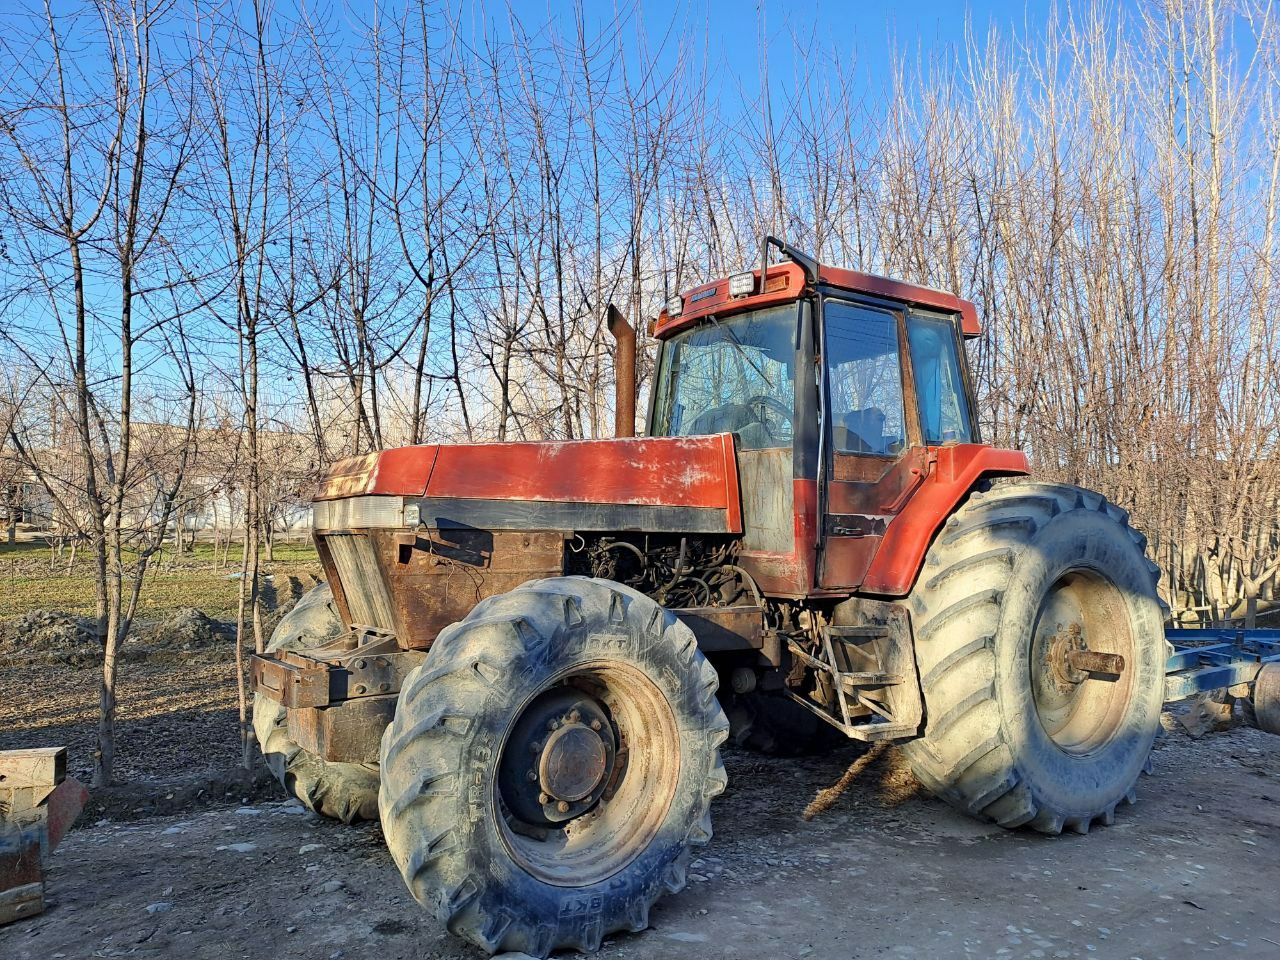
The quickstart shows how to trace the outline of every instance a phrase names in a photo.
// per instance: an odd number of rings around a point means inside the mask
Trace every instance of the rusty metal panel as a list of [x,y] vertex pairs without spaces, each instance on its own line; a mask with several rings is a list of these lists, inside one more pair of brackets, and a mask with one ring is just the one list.
[[738,453],[743,505],[743,549],[788,554],[794,547],[793,451],[789,448],[757,450],[743,450]]
[[324,663],[294,654],[280,653],[273,655],[252,655],[250,660],[252,689],[256,692],[261,692],[287,708],[314,707],[330,703],[329,669]]
[[922,447],[912,447],[895,461],[889,462],[877,457],[837,454],[833,459],[835,477],[828,485],[827,513],[823,520],[826,534],[818,584],[825,589],[854,590],[860,585],[876,556],[888,527],[927,473],[928,451]]
[[320,484],[314,500],[330,500],[375,493],[409,495],[421,495],[426,488],[439,447],[432,445],[424,445],[392,449],[337,461],[330,467]]
[[681,608],[672,611],[694,634],[703,652],[722,652],[738,650],[758,650],[763,647],[765,625],[762,607],[752,606]]
[[397,694],[350,699],[327,707],[288,710],[287,719],[288,736],[303,749],[329,762],[377,763],[382,734],[394,715]]
[[552,531],[495,531],[475,529],[443,529],[405,533],[393,531],[371,531],[369,535],[385,578],[392,607],[393,629],[403,649],[426,649],[443,628],[463,618],[482,599],[508,591],[530,580],[562,575],[564,568],[564,534]]
[[854,455],[838,455],[834,457],[834,477],[829,489],[827,508],[829,513],[893,514],[901,510],[914,490],[923,480],[928,468],[928,448],[915,447],[906,451],[895,461],[887,462],[880,458]]
[[382,576],[371,534],[362,533],[338,534],[324,534],[324,539],[331,554],[335,569],[341,582],[351,625],[367,625],[394,631],[394,617],[392,611],[392,601]]
[[816,554],[817,485],[814,479],[796,478],[791,481],[793,510],[793,535],[790,548],[784,551],[773,551],[743,548],[739,557],[739,563],[754,579],[764,593],[774,596],[806,597],[814,594]]
[[731,434],[709,436],[644,438],[585,441],[462,445],[441,447],[426,493],[427,497],[608,503],[715,508],[738,514],[738,493],[736,465]]

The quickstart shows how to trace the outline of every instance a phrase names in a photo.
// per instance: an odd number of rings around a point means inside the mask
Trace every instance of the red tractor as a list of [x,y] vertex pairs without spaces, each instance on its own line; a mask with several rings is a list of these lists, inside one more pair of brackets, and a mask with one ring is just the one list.
[[490,951],[594,950],[611,931],[645,929],[654,900],[683,886],[689,849],[711,839],[710,803],[727,785],[718,750],[731,732],[744,741],[793,747],[828,730],[859,741],[900,743],[921,783],[958,808],[1010,828],[1085,832],[1133,799],[1159,724],[1168,654],[1155,568],[1123,511],[1094,492],[1055,483],[994,481],[1030,473],[1024,454],[982,444],[963,341],[980,335],[974,305],[947,293],[824,265],[770,237],[783,262],[702,285],[669,302],[653,328],[661,344],[645,439],[634,438],[634,332],[614,310],[609,323],[618,341],[618,440],[414,446],[338,462],[323,480],[314,505],[315,540],[329,582],[300,601],[254,664],[255,728],[268,763],[287,788],[312,809],[345,820],[376,817],[412,894],[455,933]]

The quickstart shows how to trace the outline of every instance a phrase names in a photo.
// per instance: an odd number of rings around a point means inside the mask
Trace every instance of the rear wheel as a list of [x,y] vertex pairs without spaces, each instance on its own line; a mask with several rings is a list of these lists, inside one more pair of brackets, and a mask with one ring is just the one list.
[[1148,764],[1163,701],[1165,665],[1170,649],[1164,637],[1162,608],[1155,589],[1158,569],[1144,557],[1145,538],[1128,526],[1126,514],[1094,492],[1056,484],[1015,484],[977,492],[948,520],[929,552],[910,600],[926,714],[924,736],[904,746],[913,770],[926,787],[959,808],[1007,827],[1026,825],[1046,833],[1086,832],[1094,821],[1111,822],[1117,803],[1136,800],[1135,782]]
[[1264,664],[1256,678],[1249,698],[1243,702],[1245,720],[1249,724],[1270,733],[1280,734],[1280,663]]
[[[286,709],[276,701],[256,692],[253,707],[254,729],[267,766],[286,789],[309,808],[320,814],[349,823],[356,819],[376,819],[379,776],[377,765],[329,762],[304,750],[288,736]],[[301,651],[320,646],[339,637],[346,630],[334,606],[331,587],[322,583],[310,590],[278,624],[266,649],[270,652],[289,650]]]
[[688,628],[644,595],[610,581],[569,577],[536,581],[480,603],[464,620],[440,633],[424,663],[408,677],[382,745],[380,809],[387,844],[415,898],[434,910],[450,931],[490,951],[514,950],[542,957],[559,948],[594,951],[611,931],[645,929],[651,905],[662,894],[683,888],[689,847],[707,843],[711,835],[709,804],[727,783],[718,749],[729,729],[715,696],[717,681]]

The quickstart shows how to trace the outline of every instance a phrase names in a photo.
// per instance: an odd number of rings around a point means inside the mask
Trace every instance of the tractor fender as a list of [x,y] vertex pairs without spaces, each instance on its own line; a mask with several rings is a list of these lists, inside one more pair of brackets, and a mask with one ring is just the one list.
[[930,449],[929,468],[927,475],[900,513],[890,522],[860,587],[860,592],[890,596],[903,596],[911,591],[933,538],[946,520],[962,503],[980,480],[990,477],[1028,475],[1031,471],[1025,453],[977,444],[958,444]]

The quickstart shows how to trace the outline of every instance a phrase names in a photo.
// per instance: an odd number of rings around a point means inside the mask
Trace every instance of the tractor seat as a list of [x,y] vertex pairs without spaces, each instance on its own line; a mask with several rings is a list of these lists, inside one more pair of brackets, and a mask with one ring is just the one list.
[[833,431],[837,450],[846,453],[866,453],[883,455],[888,453],[892,438],[886,437],[883,432],[885,417],[883,411],[876,407],[869,407],[850,411],[843,419],[843,423],[835,426]]
[[689,432],[694,435],[705,435],[719,433],[730,433],[736,436],[739,448],[747,450],[768,448],[778,445],[778,440],[766,425],[756,420],[748,406],[729,402],[705,411],[695,419]]

